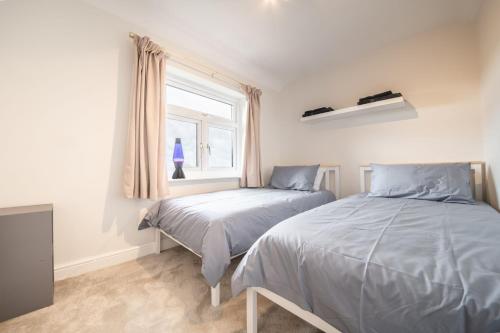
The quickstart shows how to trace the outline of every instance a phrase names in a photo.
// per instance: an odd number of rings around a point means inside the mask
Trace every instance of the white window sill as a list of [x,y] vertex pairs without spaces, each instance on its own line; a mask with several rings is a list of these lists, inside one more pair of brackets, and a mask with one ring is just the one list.
[[182,179],[169,179],[168,182],[170,186],[181,186],[195,184],[213,183],[230,182],[239,182],[240,177],[236,175],[230,175],[226,176],[202,176],[190,177]]

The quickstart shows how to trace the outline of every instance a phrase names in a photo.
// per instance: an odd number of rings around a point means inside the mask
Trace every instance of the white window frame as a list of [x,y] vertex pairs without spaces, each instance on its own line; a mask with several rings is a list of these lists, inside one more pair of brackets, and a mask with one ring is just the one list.
[[[167,85],[190,92],[228,104],[232,105],[232,120],[174,105],[169,105],[167,97],[167,120],[172,119],[194,122],[198,124],[197,143],[197,167],[183,168],[186,174],[187,179],[231,177],[240,177],[243,143],[243,124],[246,101],[242,94],[241,97],[233,96],[193,80],[176,75],[170,74],[167,80]],[[233,168],[217,167],[209,167],[208,137],[209,127],[214,127],[233,131]],[[169,171],[168,178],[172,176]],[[167,159],[172,157],[167,156]]]
[[[179,115],[177,115],[182,113],[180,112],[177,114],[167,114],[167,123],[169,119],[186,122],[195,123],[197,126],[197,148],[201,140],[202,132],[202,124],[201,120],[195,119],[194,119],[190,117]],[[201,172],[201,168],[202,162],[201,149],[197,149],[196,163],[196,167],[184,167],[183,170],[188,170],[196,172]],[[169,178],[171,178],[172,174],[168,174]],[[169,156],[167,156],[168,160]],[[172,158],[171,155],[170,158]]]
[[[203,154],[206,159],[205,165],[207,166],[207,170],[218,171],[228,171],[228,169],[237,169],[237,155],[238,151],[237,142],[238,130],[237,126],[230,126],[212,122],[205,122],[205,132],[204,130],[205,137],[205,141],[207,144],[206,149],[208,149],[208,154]],[[217,129],[228,130],[232,132],[232,139],[233,145],[232,150],[233,150],[232,154],[233,158],[233,168],[217,167],[216,166],[212,167],[209,166],[209,159],[210,149],[208,141],[209,141],[209,128],[215,128]]]

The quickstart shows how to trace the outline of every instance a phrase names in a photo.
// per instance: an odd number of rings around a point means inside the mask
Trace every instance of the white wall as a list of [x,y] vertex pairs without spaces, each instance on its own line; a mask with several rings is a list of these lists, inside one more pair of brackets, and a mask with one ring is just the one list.
[[[152,249],[153,231],[136,231],[140,209],[151,205],[151,201],[129,200],[124,198],[121,189],[122,169],[127,131],[133,47],[128,35],[129,31],[141,33],[141,29],[79,1],[49,0],[40,1],[12,0],[0,2],[0,150],[0,207],[46,203],[54,203],[54,228],[55,266],[61,268],[92,260],[108,254],[116,254],[121,259],[146,253]],[[170,188],[173,195],[194,193],[237,187],[237,181],[175,187]]]
[[[127,32],[146,33],[142,29],[76,0],[7,0],[0,3],[0,207],[52,202],[55,206],[55,263],[58,268],[116,253],[143,254],[152,249],[153,236],[151,231],[136,231],[139,210],[150,205],[150,201],[126,200],[121,193],[122,162],[124,157],[129,100],[132,48]],[[262,99],[262,149],[265,178],[269,177],[273,165],[295,163],[338,163],[342,165],[343,195],[354,193],[358,188],[358,165],[372,162],[447,161],[483,159],[482,138],[479,117],[479,59],[473,26],[457,26],[430,32],[398,44],[386,46],[379,52],[361,57],[340,67],[328,68],[289,87],[280,94],[265,90]],[[417,118],[387,122],[375,116],[356,122],[328,123],[315,125],[303,124],[297,121],[304,110],[324,105],[339,107],[353,105],[358,98],[385,89],[399,90],[416,106]],[[237,186],[233,181],[171,188],[174,195],[215,190]],[[495,140],[494,124],[498,124],[498,112],[484,111],[486,125],[492,124],[486,136],[486,155],[494,159]],[[498,57],[498,47],[483,47],[483,73],[498,73],[499,65],[491,66]],[[483,75],[483,102],[492,103],[498,75]],[[485,19],[484,31],[494,31],[494,19]],[[495,45],[491,41],[482,45]],[[484,38],[494,42],[494,37]]]
[[[280,147],[281,163],[339,163],[342,167],[342,195],[348,195],[359,191],[359,166],[372,162],[386,163],[407,162],[434,162],[482,160],[483,156],[479,104],[479,63],[474,25],[465,25],[437,29],[396,44],[384,46],[380,51],[362,56],[338,67],[328,68],[289,87],[283,93],[281,107],[268,127],[276,130],[276,140],[283,143]],[[383,91],[387,89],[401,92],[417,108],[413,118],[401,120],[399,115],[372,116],[354,120],[313,124],[299,122],[300,115],[306,110],[322,106],[330,106],[337,108],[354,105],[360,97]]]
[[479,36],[481,55],[481,99],[484,133],[484,154],[487,166],[488,195],[490,203],[498,209],[500,205],[499,199],[500,187],[500,102],[499,98],[500,94],[500,2],[496,0],[488,0],[484,2],[479,20]]

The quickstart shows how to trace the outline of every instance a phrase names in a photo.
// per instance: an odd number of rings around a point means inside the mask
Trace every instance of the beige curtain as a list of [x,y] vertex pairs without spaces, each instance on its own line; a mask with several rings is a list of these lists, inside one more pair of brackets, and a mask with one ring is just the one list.
[[262,93],[259,89],[245,85],[242,85],[242,89],[247,96],[248,104],[245,141],[243,163],[242,174],[240,182],[241,187],[262,187],[260,148],[260,97]]
[[135,36],[134,41],[136,46],[132,95],[132,107],[129,118],[128,141],[124,173],[124,191],[127,198],[156,199],[166,196],[168,192],[165,163],[165,120],[166,116],[165,105],[165,87],[166,55],[162,49],[148,38]]

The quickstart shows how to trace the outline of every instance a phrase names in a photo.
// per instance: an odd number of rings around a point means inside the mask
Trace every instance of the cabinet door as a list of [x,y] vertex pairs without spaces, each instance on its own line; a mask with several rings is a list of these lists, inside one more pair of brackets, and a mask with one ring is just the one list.
[[52,211],[44,211],[0,216],[0,321],[8,319],[53,304],[53,260]]

